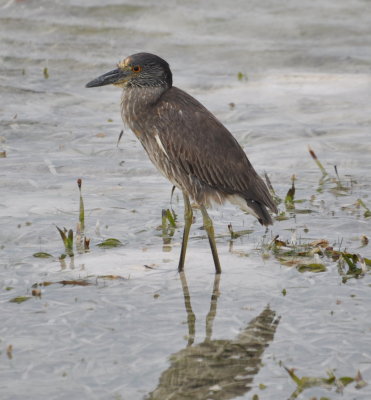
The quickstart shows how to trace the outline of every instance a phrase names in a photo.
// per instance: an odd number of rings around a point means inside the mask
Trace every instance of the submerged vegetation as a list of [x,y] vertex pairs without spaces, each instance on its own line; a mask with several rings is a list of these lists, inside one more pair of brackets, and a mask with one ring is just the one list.
[[[336,263],[338,272],[342,278],[342,282],[346,283],[349,278],[362,278],[371,268],[371,257],[366,257],[356,253],[350,252],[346,249],[341,249],[341,243],[330,244],[328,239],[320,238],[313,240],[297,239],[295,229],[290,240],[281,239],[278,234],[271,241],[262,244],[261,249],[264,258],[268,258],[272,255],[283,265],[290,267],[294,267],[300,272],[323,272],[327,270],[327,264],[332,263]],[[297,179],[294,174],[291,178],[291,186],[288,190],[284,199],[279,198],[275,192],[267,175],[265,175],[268,186],[275,200],[277,205],[282,204],[285,206],[285,210],[280,212],[275,220],[286,220],[290,218],[295,218],[297,214],[303,214],[317,212],[312,208],[296,208],[297,204],[306,203],[313,204],[316,195],[314,193],[309,200],[295,199],[296,191],[295,182]],[[334,196],[345,196],[351,189],[355,181],[351,180],[346,184],[341,180],[336,166],[334,167],[335,175],[333,176],[327,171],[313,150],[309,146],[309,151],[310,155],[320,170],[321,175],[317,192],[323,192],[327,187]],[[354,205],[342,209],[349,210],[364,209],[363,217],[367,219],[371,217],[371,212],[362,200],[358,199]],[[367,246],[369,242],[367,235],[362,235],[359,239],[361,243],[361,248]]]
[[327,240],[323,239],[305,243],[297,243],[294,241],[284,241],[279,239],[277,235],[269,244],[264,246],[265,250],[271,254],[283,265],[296,268],[300,272],[304,272],[308,271],[315,272],[321,272],[326,271],[326,262],[337,262],[338,270],[343,279],[344,284],[350,278],[361,278],[367,271],[371,269],[371,259],[365,258],[358,254],[350,253],[345,250],[336,250],[331,246]]
[[[69,229],[56,227],[59,233],[65,248],[65,254],[60,255],[60,259],[64,259],[67,255],[72,258],[74,255],[74,245],[77,252],[80,254],[87,252],[90,248],[90,239],[85,236],[85,214],[84,203],[82,195],[82,181],[80,178],[76,181],[79,189],[79,218],[78,222],[76,226],[76,231],[74,235],[73,229]],[[33,255],[36,257],[36,254]]]
[[[85,211],[84,202],[82,194],[82,181],[79,177],[77,181],[79,192],[79,213],[75,231],[71,227],[71,229],[56,227],[63,243],[65,252],[58,258],[63,261],[68,256],[72,259],[75,255],[75,250],[79,255],[90,251],[90,238],[87,237],[85,233]],[[121,241],[115,238],[108,238],[95,245],[101,248],[111,248],[121,246],[123,245]],[[37,258],[49,258],[54,257],[50,253],[40,251],[32,255]]]
[[312,377],[304,376],[300,378],[295,374],[295,370],[284,367],[290,377],[294,382],[297,386],[296,390],[290,396],[289,400],[293,400],[297,398],[305,389],[316,387],[321,387],[329,390],[334,389],[339,393],[343,393],[344,388],[349,384],[354,383],[356,389],[361,389],[367,384],[364,380],[359,370],[354,377],[346,376],[337,378],[332,370],[327,371],[327,377],[323,378],[319,377]]
[[168,251],[172,249],[170,245],[176,229],[177,227],[177,216],[173,210],[167,209],[163,209],[162,212],[162,217],[161,226],[157,229],[161,230],[161,234],[163,241],[163,247],[164,251]]

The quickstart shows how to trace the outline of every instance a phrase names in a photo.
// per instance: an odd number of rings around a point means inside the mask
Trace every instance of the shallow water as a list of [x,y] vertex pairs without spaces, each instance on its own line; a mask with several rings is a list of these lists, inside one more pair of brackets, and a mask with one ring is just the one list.
[[[0,159],[0,275],[1,313],[0,340],[0,394],[2,399],[119,399],[164,398],[182,387],[174,399],[251,399],[255,393],[262,399],[288,399],[297,387],[284,367],[293,368],[299,377],[326,378],[329,369],[339,378],[360,373],[366,382],[371,382],[370,272],[344,282],[336,260],[313,258],[327,267],[323,273],[303,272],[285,265],[270,251],[260,249],[277,235],[283,240],[305,243],[324,238],[333,246],[371,259],[370,245],[362,246],[361,235],[371,236],[371,223],[355,205],[359,198],[371,209],[370,151],[371,51],[370,5],[369,1],[275,2],[228,2],[103,1],[11,1],[0,1],[0,153],[7,156]],[[180,192],[175,192],[172,204],[180,219],[170,245],[163,247],[160,210],[170,208],[171,185],[155,171],[132,133],[126,131],[118,147],[116,143],[122,127],[119,110],[120,92],[114,88],[84,89],[85,83],[112,68],[120,59],[137,51],[149,51],[163,56],[172,66],[175,84],[201,100],[234,133],[259,173],[267,172],[278,195],[284,199],[295,173],[297,208],[311,213],[289,212],[288,220],[278,221],[267,233],[250,217],[229,205],[212,211],[223,270],[219,285],[215,288],[212,260],[199,213],[192,228],[185,271],[187,286],[176,271],[182,231],[182,204]],[[58,261],[65,249],[55,226],[75,229],[80,205],[76,178],[82,178],[87,237],[91,238],[91,251]],[[370,399],[370,384],[359,389],[353,382],[344,388],[320,385],[305,389],[297,398]],[[335,182],[320,185],[321,173],[308,154],[310,144],[332,177],[335,164],[346,191],[333,190]],[[89,286],[54,284],[40,287],[43,296],[32,296],[32,284],[87,279]],[[95,245],[110,236],[121,240],[124,246],[105,250]],[[253,232],[231,241],[227,226],[231,222],[235,231],[249,229]],[[32,256],[40,250],[52,254],[54,259],[40,259]],[[19,305],[8,301],[19,295],[32,297]],[[107,279],[108,274],[126,279]],[[239,71],[248,78],[239,81]],[[197,372],[197,362],[205,375]],[[234,352],[239,346],[245,353]]]

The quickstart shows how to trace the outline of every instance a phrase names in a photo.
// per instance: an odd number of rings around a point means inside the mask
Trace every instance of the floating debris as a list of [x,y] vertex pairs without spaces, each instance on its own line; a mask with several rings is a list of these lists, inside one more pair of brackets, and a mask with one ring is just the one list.
[[85,237],[84,238],[84,250],[87,251],[90,249],[90,239],[89,239]]
[[80,279],[76,280],[63,280],[54,282],[48,281],[46,281],[38,283],[34,283],[31,288],[45,287],[56,284],[60,284],[66,286],[66,285],[79,286],[86,286],[93,285],[93,283],[92,283],[86,279]]
[[367,385],[367,382],[365,382],[362,376],[360,371],[358,369],[358,371],[354,379],[354,382],[356,382],[355,388],[357,389],[361,389]]
[[102,242],[97,244],[98,247],[107,248],[111,248],[116,247],[123,246],[122,242],[120,240],[113,238],[108,238]]
[[300,378],[295,374],[295,370],[284,367],[293,381],[294,381],[297,386],[296,390],[293,392],[289,398],[289,400],[294,400],[306,389],[314,387],[322,387],[329,390],[333,388],[337,391],[341,393],[346,386],[354,382],[356,383],[356,388],[360,389],[368,384],[363,380],[359,370],[354,378],[346,376],[337,378],[332,370],[327,371],[328,378],[310,377],[305,376]]
[[53,284],[57,282],[43,281],[45,282],[37,283],[33,284],[32,287],[33,288],[37,288],[39,286],[43,286],[45,287]]
[[362,247],[364,247],[368,245],[369,241],[368,237],[365,235],[361,235],[360,239],[362,244]]
[[350,278],[355,278],[362,277],[368,270],[371,265],[371,259],[362,257],[358,254],[349,253],[345,251],[335,250],[333,248],[326,239],[321,239],[306,243],[299,243],[280,240],[278,234],[264,250],[272,252],[276,259],[283,265],[296,268],[300,272],[322,272],[326,271],[326,265],[318,261],[328,259],[338,263],[338,270],[340,275],[343,276],[343,282]]
[[85,286],[92,285],[92,283],[86,280],[82,279],[80,280],[64,280],[56,282],[57,283],[61,284],[65,286],[66,285],[81,286]]
[[45,252],[38,252],[33,254],[33,257],[38,258],[52,258],[54,257],[50,254]]
[[98,280],[100,277],[100,279],[115,280],[126,280],[128,279],[124,277],[119,275],[101,275],[97,276]]
[[297,267],[296,267],[299,272],[313,272],[317,273],[318,272],[322,272],[326,271],[326,267],[324,264],[318,263],[311,263],[309,264],[298,264]]
[[14,303],[15,303],[19,304],[24,302],[30,299],[32,297],[28,296],[18,296],[14,298],[13,297],[10,301],[9,299],[9,302]]
[[34,296],[37,297],[41,297],[42,292],[41,291],[40,289],[33,289],[31,293],[33,297]]
[[145,268],[153,270],[154,269],[159,266],[156,264],[151,264],[149,265],[144,265]]
[[259,389],[261,390],[265,390],[267,387],[268,386],[262,383],[259,384]]
[[11,360],[13,357],[13,347],[11,344],[7,346],[6,353],[9,360]]
[[238,72],[237,75],[237,79],[240,81],[247,81],[248,79],[247,75],[241,72]]

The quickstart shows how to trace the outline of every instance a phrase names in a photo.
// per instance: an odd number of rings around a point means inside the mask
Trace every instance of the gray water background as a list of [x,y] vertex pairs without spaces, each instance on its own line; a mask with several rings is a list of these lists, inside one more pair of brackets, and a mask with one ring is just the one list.
[[[268,305],[281,317],[274,339],[263,353],[263,365],[254,379],[251,390],[240,398],[287,399],[296,387],[282,365],[295,369],[298,376],[325,377],[329,368],[338,376],[354,376],[359,370],[366,382],[371,382],[370,274],[343,283],[336,263],[326,260],[327,272],[307,274],[281,264],[272,256],[264,260],[259,248],[278,234],[284,240],[310,241],[324,238],[337,247],[371,257],[370,245],[360,249],[362,233],[371,237],[371,223],[353,205],[359,197],[370,207],[371,123],[370,111],[371,91],[371,1],[203,1],[12,1],[0,1],[0,151],[6,151],[6,158],[0,158],[0,399],[141,399],[157,387],[161,374],[170,366],[169,357],[187,346],[187,319],[180,280],[176,270],[182,231],[182,204],[180,192],[176,192],[172,204],[180,218],[170,251],[164,251],[160,233],[161,209],[170,207],[170,184],[156,171],[132,133],[126,130],[119,146],[115,146],[122,127],[120,115],[120,91],[112,87],[85,90],[84,83],[115,67],[116,62],[135,52],[147,51],[159,54],[171,64],[175,85],[191,93],[208,107],[235,135],[259,173],[267,172],[279,197],[284,197],[296,174],[296,198],[309,200],[297,207],[314,209],[312,214],[296,214],[265,231],[253,218],[228,205],[211,212],[219,237],[218,247],[223,270],[213,334],[214,339],[232,339]],[[186,270],[192,304],[196,317],[196,344],[205,340],[205,316],[210,306],[214,270],[208,243],[203,237],[201,217],[197,212],[187,255]],[[55,225],[75,229],[79,204],[76,178],[82,178],[86,217],[86,233],[91,239],[91,251],[67,261],[64,269],[57,258],[64,250]],[[316,192],[321,174],[308,153],[307,145],[312,146],[329,172],[335,164],[344,182],[356,181],[344,196],[337,196],[327,188],[320,194]],[[340,392],[320,387],[305,390],[298,398],[370,399],[370,385],[358,390],[353,383]],[[42,295],[18,305],[8,301],[16,296],[30,296],[33,283],[88,278],[95,284],[87,287],[54,285],[42,288]],[[253,233],[235,240],[231,252],[227,226],[231,222],[234,230],[253,229]],[[109,236],[122,240],[124,247],[104,250],[95,245]],[[32,255],[40,250],[53,254],[56,259],[39,260]],[[108,274],[123,276],[129,280],[95,279]],[[6,355],[8,346],[13,345],[12,358]],[[248,79],[237,79],[239,71]]]

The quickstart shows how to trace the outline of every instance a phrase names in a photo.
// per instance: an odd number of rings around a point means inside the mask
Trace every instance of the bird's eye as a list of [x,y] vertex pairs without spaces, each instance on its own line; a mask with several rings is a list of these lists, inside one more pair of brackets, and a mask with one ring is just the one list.
[[131,67],[133,68],[131,68],[133,72],[140,72],[141,70],[141,66],[137,65],[133,66]]

